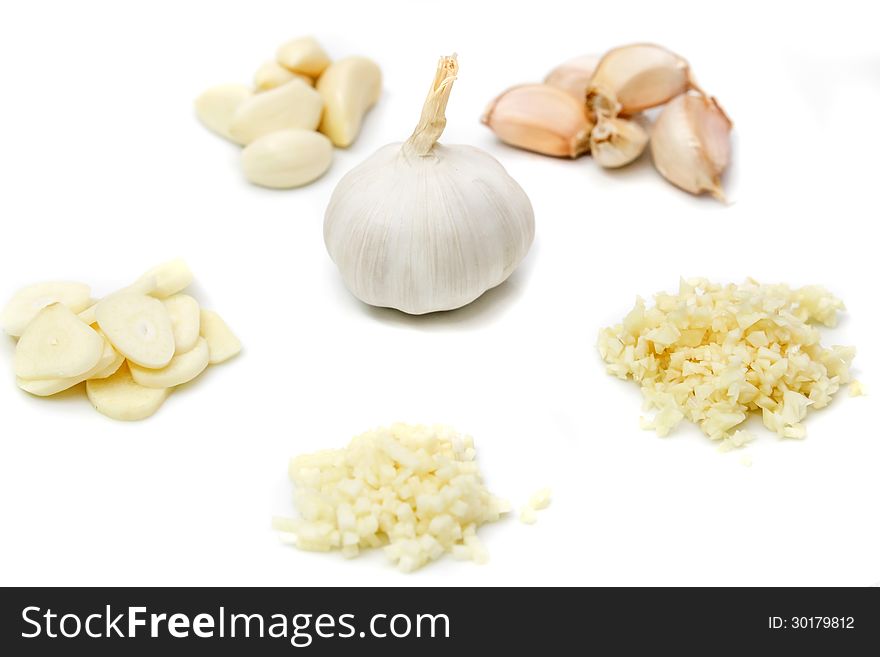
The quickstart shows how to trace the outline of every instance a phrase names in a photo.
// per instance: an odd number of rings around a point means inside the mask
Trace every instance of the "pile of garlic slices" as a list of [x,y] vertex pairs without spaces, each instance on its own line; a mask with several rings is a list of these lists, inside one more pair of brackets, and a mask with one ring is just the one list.
[[142,420],[156,412],[173,388],[195,379],[211,364],[222,363],[240,352],[242,346],[217,313],[201,308],[196,300],[181,292],[192,283],[192,273],[182,261],[171,261],[150,270],[130,285],[95,302],[87,285],[70,282],[40,283],[21,289],[0,314],[0,325],[6,333],[19,339],[13,357],[18,386],[32,395],[45,397],[57,394],[85,382],[87,396],[98,412],[118,420]]
[[765,426],[783,438],[804,438],[806,431],[803,422],[809,409],[824,408],[843,384],[850,383],[850,365],[856,350],[848,346],[822,346],[816,322],[832,328],[844,304],[819,285],[792,289],[785,285],[763,285],[751,279],[740,285],[719,285],[704,279],[682,280],[677,294],[658,293],[653,307],[647,307],[641,298],[621,323],[601,331],[597,345],[609,373],[623,379],[631,378],[641,386],[647,409],[656,409],[653,419],[643,421],[643,427],[665,436],[684,418],[698,424],[705,434],[725,449],[741,447],[755,438],[751,433],[738,429],[752,413],[760,413]]
[[[720,178],[729,163],[731,122],[716,100],[705,93],[694,81],[688,62],[677,54],[655,44],[632,44],[612,49],[603,56],[581,56],[565,62],[548,74],[543,83],[517,86],[507,90],[490,103],[481,119],[501,140],[513,146],[552,156],[574,158],[589,152],[600,165],[607,168],[622,167],[636,160],[650,143],[654,166],[669,182],[693,194],[709,193],[719,200],[725,200]],[[661,106],[662,110],[651,127],[643,111]]]
[[275,189],[288,189],[308,184],[322,176],[332,164],[334,146],[344,148],[353,143],[360,131],[364,115],[378,100],[381,92],[381,71],[376,63],[366,57],[352,56],[333,61],[313,37],[302,37],[287,42],[277,50],[276,58],[263,64],[256,72],[253,85],[227,84],[212,87],[201,94],[195,102],[197,116],[204,125],[216,133],[242,146],[242,166],[246,178],[254,184]]
[[[273,525],[283,540],[303,550],[318,551],[340,550],[345,557],[357,557],[362,549],[383,547],[388,557],[404,572],[412,572],[450,552],[457,559],[486,563],[489,554],[475,533],[481,525],[498,520],[511,509],[509,504],[491,494],[485,486],[477,464],[473,439],[447,427],[399,424],[358,435],[345,449],[326,450],[291,459],[288,473],[295,486],[294,502],[299,518],[274,518]],[[538,500],[538,506],[543,507],[550,501],[548,493]]]

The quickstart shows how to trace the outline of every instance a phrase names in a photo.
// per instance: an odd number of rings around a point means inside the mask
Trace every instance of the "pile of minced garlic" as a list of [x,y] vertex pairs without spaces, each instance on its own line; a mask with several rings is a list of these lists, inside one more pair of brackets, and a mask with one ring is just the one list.
[[744,284],[717,285],[701,278],[681,281],[678,294],[659,293],[650,309],[640,297],[622,323],[602,330],[597,345],[610,373],[622,379],[632,378],[642,386],[646,410],[656,409],[655,417],[642,425],[664,437],[685,417],[698,425],[709,438],[721,442],[722,449],[740,447],[754,438],[749,432],[736,430],[752,411],[761,412],[764,425],[783,438],[804,438],[804,420],[808,407],[816,409],[826,406],[842,384],[849,382],[849,368],[856,349],[842,346],[822,347],[816,323],[835,327],[838,311],[844,309],[843,303],[819,285],[792,289],[785,285],[763,285],[749,278]]
[[289,466],[289,475],[295,486],[294,501],[299,519],[277,518],[272,522],[284,540],[303,550],[324,551],[340,549],[345,557],[356,557],[362,548],[383,547],[387,555],[402,571],[411,572],[449,552],[456,558],[483,563],[488,560],[488,552],[476,535],[477,527],[495,521],[511,509],[508,503],[492,495],[484,485],[475,458],[473,439],[446,427],[397,424],[359,435],[344,449],[326,450],[293,458]]

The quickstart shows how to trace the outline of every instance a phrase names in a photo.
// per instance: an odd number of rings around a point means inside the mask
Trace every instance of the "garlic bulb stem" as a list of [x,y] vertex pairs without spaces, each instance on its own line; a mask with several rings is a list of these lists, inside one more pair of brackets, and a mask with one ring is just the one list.
[[440,58],[434,80],[424,104],[419,122],[413,133],[405,143],[407,149],[413,151],[420,156],[427,156],[431,151],[445,129],[446,123],[445,111],[453,84],[457,77],[458,71],[457,54]]

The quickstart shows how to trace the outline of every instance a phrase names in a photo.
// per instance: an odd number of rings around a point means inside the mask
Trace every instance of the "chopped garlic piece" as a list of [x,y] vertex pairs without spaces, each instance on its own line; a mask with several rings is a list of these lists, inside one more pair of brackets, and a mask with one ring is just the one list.
[[275,518],[272,526],[300,549],[316,551],[340,550],[346,558],[356,557],[364,548],[383,547],[386,554],[404,572],[414,571],[448,552],[458,559],[468,559],[480,564],[488,561],[488,552],[475,534],[480,525],[497,520],[511,509],[508,503],[492,495],[485,487],[475,460],[473,440],[446,427],[396,424],[390,427],[367,432],[354,438],[347,448],[322,451],[297,457],[290,461],[289,474],[295,486],[294,500],[299,519]]
[[552,493],[549,488],[543,488],[532,495],[529,501],[529,506],[536,510],[542,510],[547,508],[550,504]]
[[866,390],[861,382],[857,380],[853,380],[849,387],[849,393],[851,397],[862,396],[866,394]]
[[519,518],[522,523],[527,524],[535,524],[537,520],[537,513],[535,508],[527,504],[521,508]]
[[[736,430],[751,413],[760,412],[765,426],[781,437],[802,438],[807,434],[803,423],[809,409],[824,408],[841,386],[849,382],[849,368],[856,351],[851,347],[822,347],[816,323],[834,327],[843,304],[822,287],[810,286],[794,290],[784,285],[763,285],[751,279],[740,285],[718,285],[703,279],[682,280],[677,294],[658,293],[651,308],[640,298],[620,324],[601,330],[597,346],[610,375],[639,382],[644,395],[646,410],[656,410],[654,418],[641,418],[640,425],[665,437],[685,418],[697,424],[710,439],[720,441],[721,451],[739,447],[753,439],[750,433]],[[861,388],[855,381],[849,393],[860,394]]]

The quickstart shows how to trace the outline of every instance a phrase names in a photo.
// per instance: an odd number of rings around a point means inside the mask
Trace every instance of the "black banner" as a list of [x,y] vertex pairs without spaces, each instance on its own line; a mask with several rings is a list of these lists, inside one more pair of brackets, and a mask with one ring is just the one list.
[[82,649],[90,655],[153,654],[171,655],[214,654],[281,655],[285,654],[338,655],[364,650],[386,654],[448,654],[448,650],[478,650],[542,651],[560,655],[600,648],[616,651],[663,648],[704,653],[722,649],[804,648],[845,651],[878,644],[880,637],[880,588],[848,589],[626,589],[304,588],[128,589],[122,588],[48,589],[2,589],[0,646],[6,655],[55,654]]

